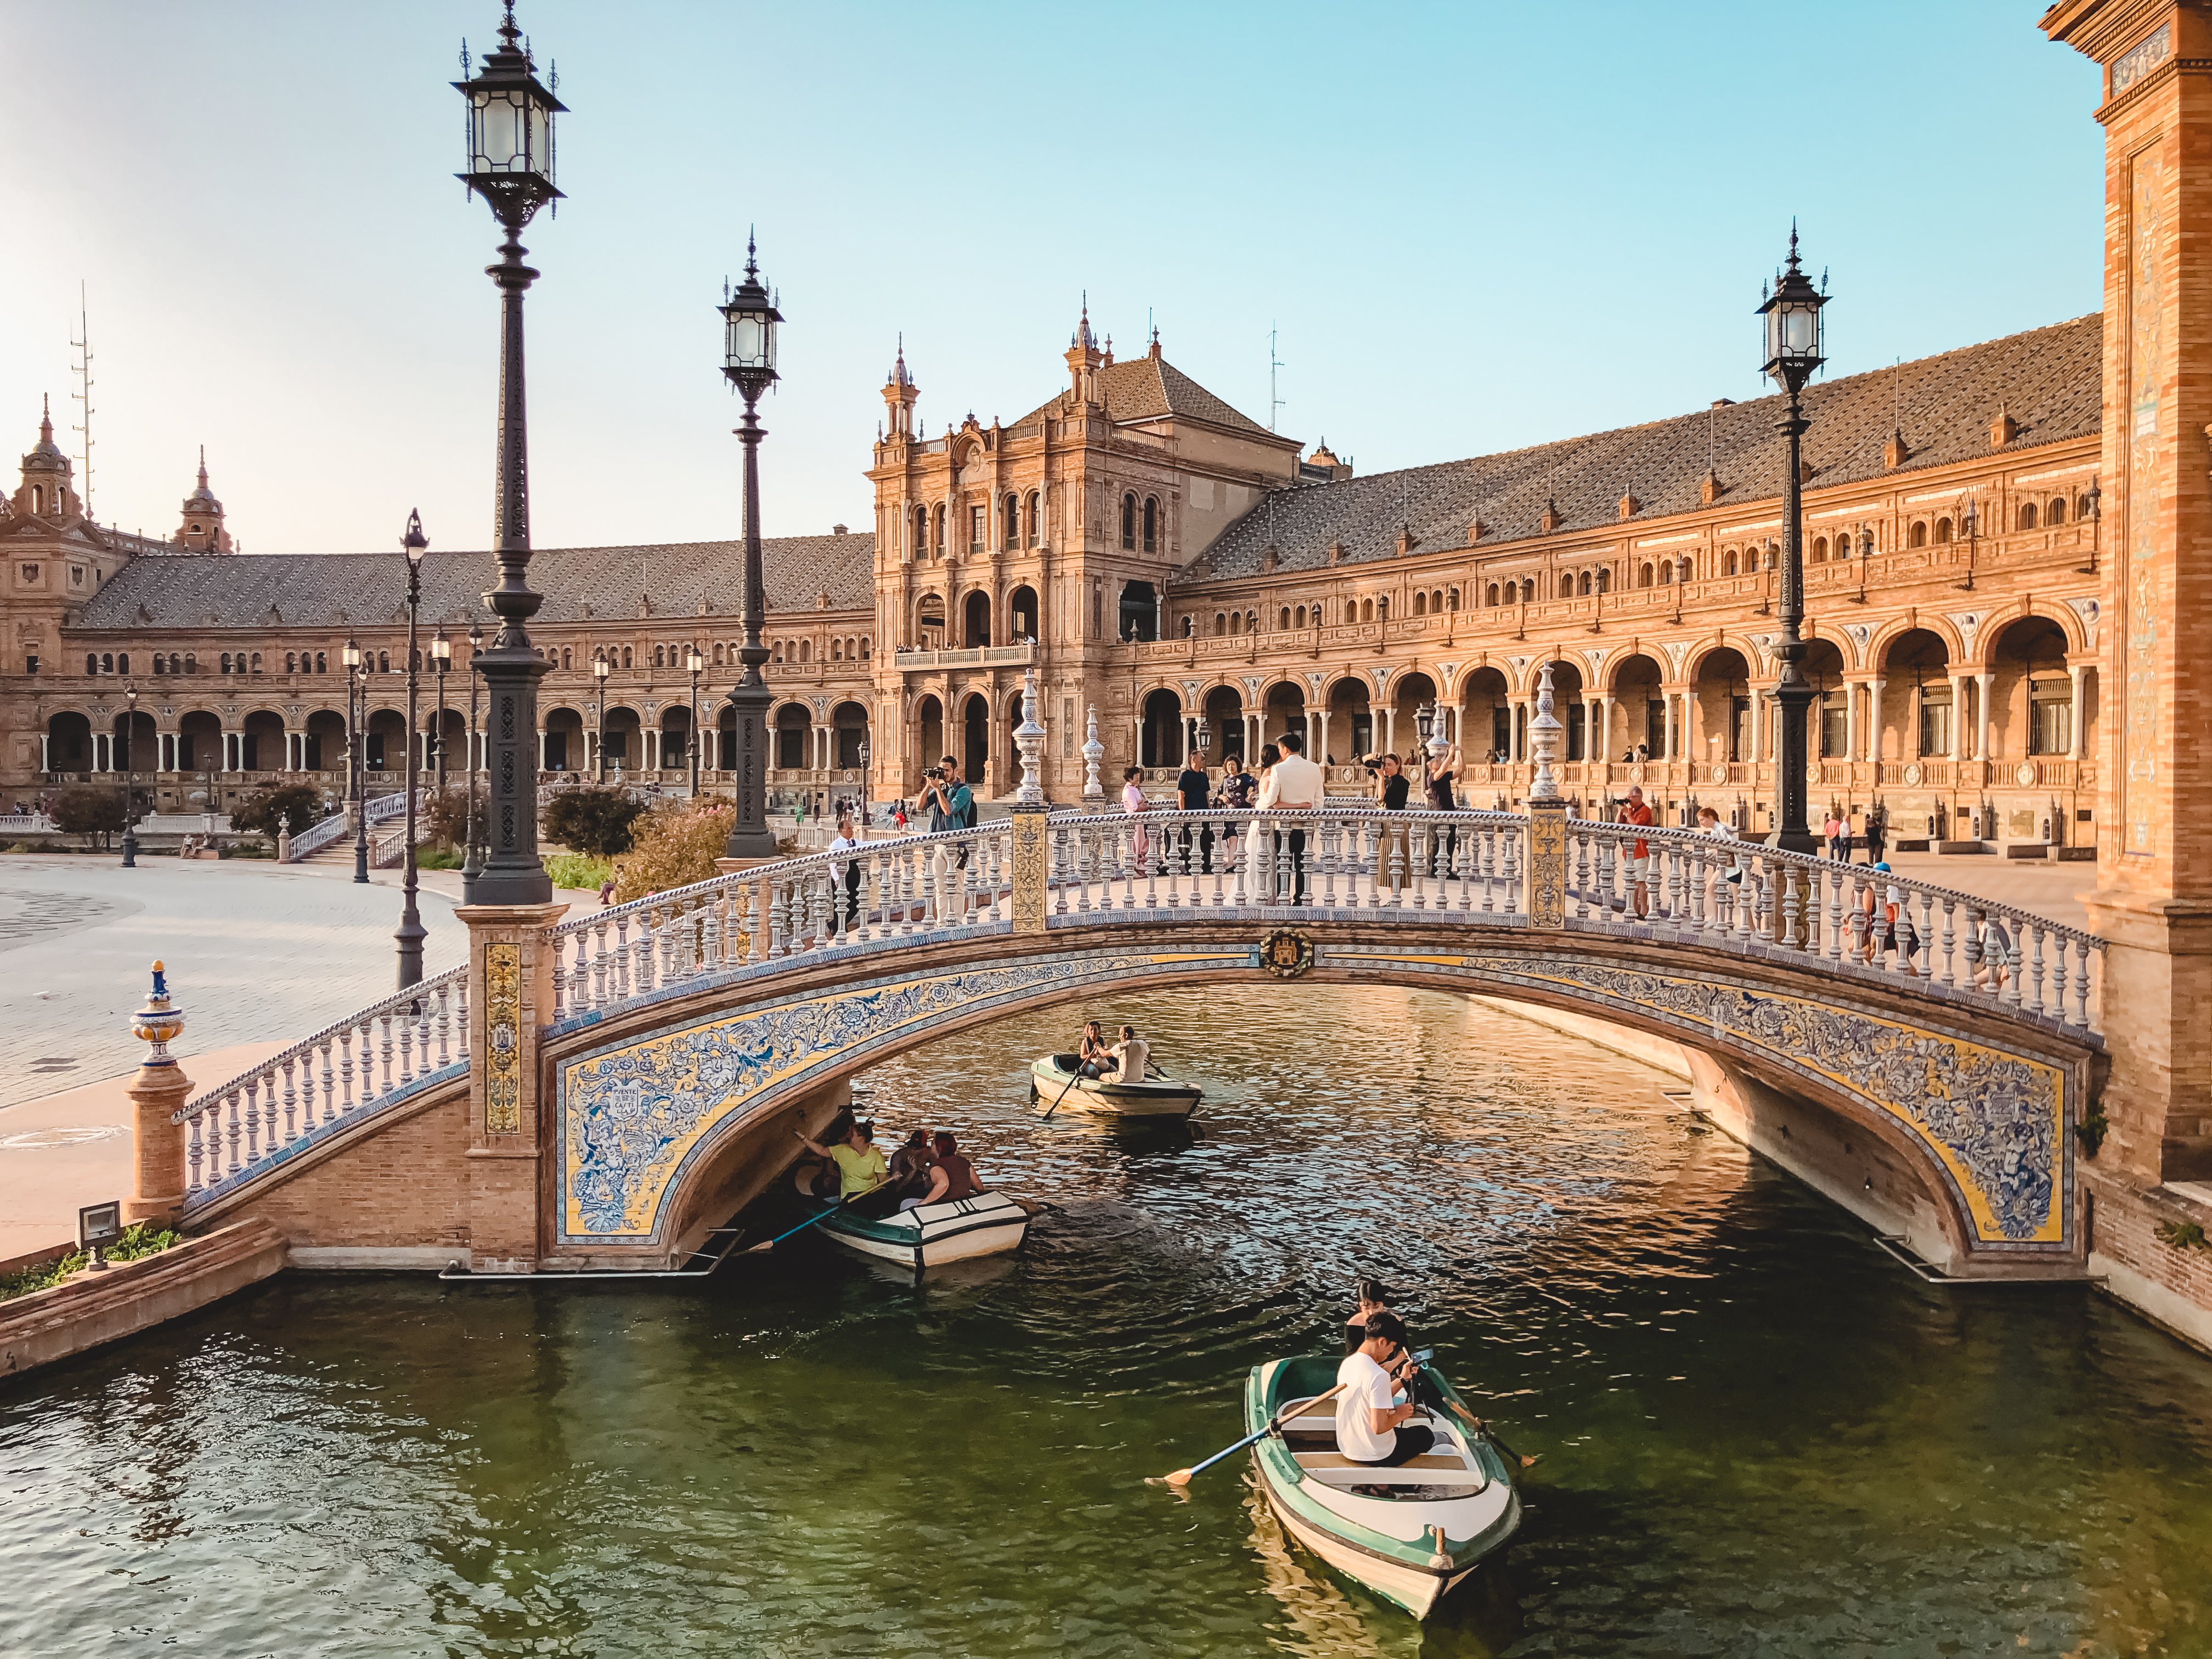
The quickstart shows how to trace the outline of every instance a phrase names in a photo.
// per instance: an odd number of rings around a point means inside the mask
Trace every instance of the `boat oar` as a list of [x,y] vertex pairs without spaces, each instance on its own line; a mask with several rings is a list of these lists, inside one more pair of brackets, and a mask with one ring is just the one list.
[[1040,1121],[1048,1119],[1076,1083],[1082,1079],[1082,1072],[1079,1066],[1051,1103],[1044,1111],[1036,1115]]
[[[1189,1468],[1178,1470],[1163,1477],[1148,1478],[1147,1484],[1163,1484],[1179,1489],[1187,1486],[1196,1474],[1242,1450],[1279,1428],[1279,1411],[1261,1429],[1246,1436],[1230,1446]],[[1332,1398],[1342,1391],[1346,1385],[1340,1382],[1322,1394],[1299,1403],[1301,1409],[1306,1409]]]
[[1445,1401],[1446,1404],[1480,1435],[1492,1442],[1508,1458],[1514,1459],[1521,1468],[1529,1468],[1540,1460],[1541,1455],[1520,1455],[1483,1419],[1476,1416],[1455,1401]]
[[[851,1202],[852,1199],[847,1199],[818,1212],[795,1226],[757,1244],[747,1248],[743,1253],[756,1253],[771,1249],[775,1244],[819,1223],[830,1215],[837,1212]],[[854,1199],[867,1195],[865,1192],[853,1194]],[[866,1192],[874,1192],[878,1188],[870,1188]]]

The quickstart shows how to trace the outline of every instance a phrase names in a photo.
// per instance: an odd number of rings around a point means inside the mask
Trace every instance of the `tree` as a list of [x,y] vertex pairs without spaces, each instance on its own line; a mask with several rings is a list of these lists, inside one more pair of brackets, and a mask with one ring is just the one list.
[[252,793],[233,807],[230,822],[234,831],[259,833],[274,839],[286,823],[295,835],[330,816],[331,810],[319,789],[307,784],[271,786]]
[[719,873],[716,861],[722,854],[732,822],[732,810],[726,801],[709,798],[665,803],[647,814],[635,833],[635,849],[616,863],[616,902],[621,902],[708,879]]
[[[462,849],[465,840],[468,815],[468,793],[465,787],[450,787],[441,793],[426,791],[422,810],[421,831],[423,841],[452,849]],[[483,825],[478,825],[480,838]]]
[[58,830],[68,833],[86,835],[90,845],[106,848],[108,836],[126,827],[129,811],[122,791],[85,785],[62,789],[52,799],[48,811]]
[[629,852],[633,845],[633,827],[646,809],[641,802],[633,799],[626,790],[586,787],[566,790],[556,794],[545,810],[541,828],[545,838],[580,853],[601,858]]

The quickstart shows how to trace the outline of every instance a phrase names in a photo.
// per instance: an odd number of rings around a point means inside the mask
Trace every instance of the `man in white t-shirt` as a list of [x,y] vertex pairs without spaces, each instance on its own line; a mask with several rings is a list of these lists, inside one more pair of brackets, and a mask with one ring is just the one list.
[[1430,1450],[1435,1442],[1434,1431],[1425,1425],[1402,1426],[1421,1409],[1413,1403],[1399,1404],[1392,1370],[1404,1358],[1405,1327],[1396,1316],[1384,1310],[1370,1316],[1364,1327],[1365,1336],[1360,1346],[1341,1361],[1336,1378],[1344,1388],[1335,1407],[1339,1452],[1352,1462],[1376,1467],[1395,1467]]
[[1127,1083],[1143,1081],[1149,1066],[1149,1045],[1138,1036],[1133,1025],[1124,1024],[1120,1029],[1120,1041],[1110,1051],[1116,1059],[1117,1069],[1114,1081]]

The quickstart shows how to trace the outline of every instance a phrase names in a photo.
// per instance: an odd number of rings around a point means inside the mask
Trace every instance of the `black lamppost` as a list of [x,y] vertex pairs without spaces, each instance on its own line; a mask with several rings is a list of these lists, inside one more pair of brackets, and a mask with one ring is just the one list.
[[701,761],[698,693],[701,674],[707,660],[695,641],[687,647],[686,665],[690,682],[690,696],[689,732],[690,748],[690,797],[696,799],[698,793]]
[[135,833],[135,824],[137,815],[135,796],[136,757],[135,739],[136,733],[135,715],[138,694],[134,684],[127,684],[125,690],[126,708],[125,722],[126,789],[125,811],[126,822],[121,845],[121,868],[135,868],[138,846]]
[[474,657],[482,648],[483,635],[479,623],[472,619],[468,634],[471,658],[470,701],[467,732],[465,744],[467,781],[467,804],[465,834],[466,844],[461,873],[465,904],[475,904],[475,886],[483,869],[478,842],[477,806],[478,699],[478,680],[473,670]]
[[1774,694],[1784,716],[1778,757],[1779,825],[1777,844],[1784,850],[1812,854],[1819,846],[1807,823],[1807,712],[1815,693],[1802,672],[1804,605],[1801,439],[1808,426],[1801,409],[1802,387],[1823,362],[1821,311],[1827,299],[1801,271],[1794,224],[1786,269],[1760,307],[1765,343],[1763,370],[1782,386],[1789,398],[1787,416],[1778,425],[1788,438],[1780,593],[1780,677]]
[[595,658],[593,667],[599,697],[594,709],[598,727],[597,761],[597,776],[600,786],[605,787],[607,772],[607,682],[611,671],[611,663],[605,654]]
[[342,654],[348,681],[350,793],[356,826],[356,884],[368,883],[368,848],[366,825],[366,755],[364,726],[367,683],[369,671],[365,655],[355,639],[349,637]]
[[759,520],[757,453],[763,431],[757,419],[757,401],[779,378],[775,367],[776,331],[781,315],[758,277],[755,246],[750,234],[744,279],[720,308],[725,322],[725,374],[744,399],[744,413],[736,431],[743,447],[744,573],[741,674],[728,699],[735,715],[737,757],[733,823],[724,852],[730,858],[774,858],[777,850],[775,838],[765,822],[764,778],[768,715],[773,698],[761,672],[770,653],[760,638],[764,619],[764,589]]
[[451,643],[441,625],[429,646],[431,665],[435,674],[437,692],[437,716],[432,744],[434,757],[434,785],[437,800],[442,804],[447,779],[446,706],[445,684],[451,660]]
[[549,903],[553,889],[537,848],[537,684],[550,666],[532,645],[526,627],[543,602],[526,580],[530,556],[523,297],[538,272],[525,264],[519,234],[540,206],[561,196],[554,183],[555,116],[566,109],[538,78],[507,0],[497,49],[486,56],[480,74],[455,86],[468,101],[469,152],[463,182],[486,200],[506,234],[499,263],[487,269],[501,294],[501,357],[494,538],[500,580],[484,602],[501,624],[491,647],[473,659],[487,690],[488,857],[477,874],[472,901],[487,906]]
[[401,543],[408,567],[407,727],[405,736],[403,914],[397,933],[399,989],[419,983],[422,976],[423,941],[427,933],[421,921],[417,905],[418,875],[416,847],[417,829],[416,799],[421,757],[416,752],[419,672],[417,638],[421,566],[428,544],[416,512],[411,511]]

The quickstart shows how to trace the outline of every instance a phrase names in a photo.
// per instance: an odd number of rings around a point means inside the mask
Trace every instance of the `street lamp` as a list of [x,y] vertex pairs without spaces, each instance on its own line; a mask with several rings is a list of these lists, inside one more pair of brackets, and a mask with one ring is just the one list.
[[348,684],[349,790],[356,825],[356,883],[365,884],[368,881],[366,822],[366,763],[364,725],[368,667],[364,654],[355,638],[349,637],[342,653]]
[[135,833],[137,814],[135,795],[136,756],[135,738],[136,735],[135,714],[138,693],[134,684],[126,684],[125,744],[126,772],[125,826],[121,844],[121,868],[135,868],[138,846]]
[[[1807,713],[1814,692],[1802,673],[1804,606],[1801,439],[1808,428],[1801,401],[1803,386],[1823,362],[1821,311],[1827,301],[1800,270],[1796,228],[1793,224],[1786,269],[1758,311],[1763,319],[1764,369],[1785,391],[1789,400],[1787,416],[1778,425],[1787,437],[1780,618],[1784,635],[1777,651],[1782,665],[1775,696],[1784,714],[1778,758],[1779,846],[1782,849],[1811,854],[1818,847],[1807,823]],[[1787,925],[1778,905],[1777,927]]]
[[598,700],[595,711],[598,723],[598,738],[597,771],[599,782],[603,787],[606,780],[607,752],[606,684],[611,670],[611,659],[603,654],[595,659],[593,671],[598,688]]
[[520,233],[540,206],[562,196],[554,183],[555,117],[566,108],[538,79],[513,14],[513,0],[507,0],[498,47],[485,57],[479,74],[455,86],[468,103],[466,186],[486,200],[505,234],[499,263],[488,269],[501,295],[501,380],[494,521],[500,580],[484,601],[501,625],[490,647],[472,659],[485,683],[488,699],[488,858],[478,872],[472,901],[497,906],[550,903],[553,888],[537,848],[537,684],[550,666],[532,645],[526,626],[543,602],[526,580],[531,550],[528,516],[523,298],[538,272],[524,264]]
[[446,709],[445,680],[451,663],[451,643],[441,624],[430,644],[429,652],[437,686],[437,714],[432,744],[435,758],[434,783],[436,799],[442,805],[447,777],[445,726]]
[[744,582],[740,676],[728,699],[734,712],[737,757],[733,823],[724,849],[730,858],[772,858],[778,849],[765,821],[764,782],[768,714],[772,697],[761,671],[770,654],[760,639],[764,617],[764,586],[759,524],[758,447],[764,431],[756,417],[758,398],[780,379],[775,368],[777,326],[783,319],[759,278],[754,240],[750,234],[744,278],[720,309],[725,322],[725,374],[744,400],[744,412],[736,433],[743,447]]
[[470,704],[465,753],[467,783],[467,803],[465,828],[465,851],[461,872],[465,903],[473,904],[475,884],[483,869],[478,844],[477,807],[478,695],[478,680],[473,670],[474,658],[482,647],[483,635],[480,624],[472,619],[468,634],[471,658]]
[[690,678],[690,696],[689,735],[690,753],[690,797],[696,799],[699,791],[700,744],[698,694],[700,678],[707,659],[695,642],[687,647],[685,665]]
[[416,847],[417,829],[416,800],[420,758],[416,752],[419,672],[417,638],[421,565],[428,546],[416,512],[411,511],[400,544],[408,565],[407,726],[405,738],[403,914],[396,936],[398,956],[398,988],[404,989],[420,982],[422,976],[423,942],[427,931],[421,921],[417,904],[418,874]]

